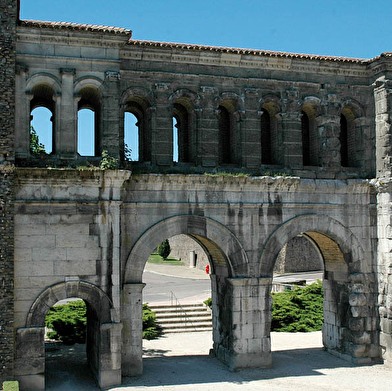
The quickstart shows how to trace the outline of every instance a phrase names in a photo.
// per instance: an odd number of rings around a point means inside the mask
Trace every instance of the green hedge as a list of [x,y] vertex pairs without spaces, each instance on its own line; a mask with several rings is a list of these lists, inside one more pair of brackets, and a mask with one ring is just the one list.
[[273,300],[271,331],[292,332],[308,332],[321,330],[323,322],[323,291],[322,282],[319,281],[303,288],[297,287],[295,290],[272,294]]

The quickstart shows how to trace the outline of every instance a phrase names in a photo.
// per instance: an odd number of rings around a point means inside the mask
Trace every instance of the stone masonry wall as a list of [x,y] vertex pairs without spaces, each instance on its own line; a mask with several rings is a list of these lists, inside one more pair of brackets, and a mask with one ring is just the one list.
[[14,349],[13,324],[13,303],[14,299],[13,286],[14,273],[13,266],[13,176],[14,150],[14,121],[15,99],[15,51],[17,11],[17,0],[0,0],[0,7],[1,22],[0,27],[0,154],[0,385],[4,379],[12,378]]

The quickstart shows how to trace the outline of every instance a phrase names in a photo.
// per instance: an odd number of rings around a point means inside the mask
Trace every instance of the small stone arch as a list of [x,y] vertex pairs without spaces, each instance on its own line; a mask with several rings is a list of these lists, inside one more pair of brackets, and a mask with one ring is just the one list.
[[84,76],[74,81],[74,92],[77,96],[81,89],[85,87],[90,86],[99,90],[101,90],[103,84],[103,80],[97,77],[93,76]]
[[122,107],[125,106],[130,98],[136,99],[140,99],[146,102],[147,102],[148,106],[152,105],[155,99],[154,98],[153,92],[141,86],[132,86],[123,91],[123,92],[120,99],[120,103]]
[[42,327],[45,323],[45,318],[48,310],[59,301],[73,297],[81,298],[94,308],[97,313],[101,314],[101,320],[106,323],[116,321],[118,317],[113,310],[113,305],[106,293],[96,286],[90,283],[81,281],[70,281],[56,284],[45,289],[37,298],[32,305],[27,316],[26,323],[26,327]]
[[[199,94],[189,89],[185,88],[181,88],[176,90],[168,97],[169,102],[178,103],[186,105],[188,110],[190,110],[195,107],[199,106],[200,98]],[[191,102],[192,106],[193,107],[189,107],[184,103],[182,103],[186,101]]]
[[132,249],[128,257],[125,267],[124,277],[123,281],[126,283],[140,283],[142,280],[142,276],[145,264],[152,251],[165,239],[181,234],[185,234],[193,236],[205,246],[208,252],[212,255],[213,263],[212,267],[216,270],[219,268],[227,268],[228,276],[233,277],[247,276],[249,272],[249,265],[247,255],[241,244],[234,234],[228,229],[219,223],[209,218],[205,217],[190,215],[181,215],[168,218],[158,222],[147,230],[138,240]]
[[365,253],[359,241],[350,230],[336,220],[324,215],[315,215],[304,215],[295,217],[287,221],[281,225],[270,235],[262,249],[260,268],[260,275],[263,277],[271,277],[273,272],[274,263],[279,252],[283,245],[293,238],[300,234],[308,232],[314,232],[322,234],[334,241],[339,247],[348,266],[351,273],[356,273],[368,269],[367,265],[368,261],[365,256]]
[[[119,313],[113,308],[113,304],[108,295],[95,285],[84,281],[66,281],[48,287],[39,295],[30,308],[26,321],[26,327],[18,329],[16,333],[16,366],[21,368],[23,364],[23,374],[17,377],[23,387],[27,388],[34,383],[34,389],[45,390],[45,350],[44,346],[45,326],[45,318],[49,309],[60,300],[77,297],[83,299],[87,304],[87,327],[86,350],[89,366],[100,387],[104,388],[121,384],[121,369],[119,365],[121,358],[121,332],[122,326],[119,322]],[[26,364],[24,346],[29,345],[29,356],[35,359]]]
[[26,86],[26,92],[30,94],[32,90],[36,85],[41,84],[45,84],[50,86],[53,90],[56,95],[60,95],[61,93],[61,83],[59,79],[52,75],[48,73],[42,73],[42,72],[34,74],[28,78]]

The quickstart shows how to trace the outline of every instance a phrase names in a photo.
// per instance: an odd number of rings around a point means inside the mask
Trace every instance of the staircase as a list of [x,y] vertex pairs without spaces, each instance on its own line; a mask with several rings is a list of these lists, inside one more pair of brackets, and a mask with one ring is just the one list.
[[150,305],[151,310],[155,312],[157,322],[162,328],[164,333],[173,333],[191,332],[212,331],[212,314],[209,308],[203,304],[192,304],[182,305],[176,304],[178,305]]

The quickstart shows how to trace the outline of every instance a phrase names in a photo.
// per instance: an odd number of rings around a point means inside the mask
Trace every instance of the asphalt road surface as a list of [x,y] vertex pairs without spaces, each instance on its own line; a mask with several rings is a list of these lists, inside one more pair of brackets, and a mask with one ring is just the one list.
[[175,296],[182,302],[187,301],[202,301],[211,296],[211,283],[209,279],[205,280],[174,277],[161,275],[145,271],[143,274],[143,281],[146,285],[143,291],[143,302],[156,303],[170,302],[171,296],[171,292],[174,292]]

